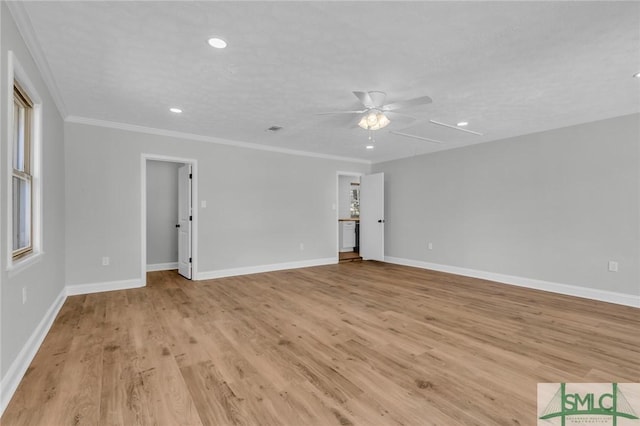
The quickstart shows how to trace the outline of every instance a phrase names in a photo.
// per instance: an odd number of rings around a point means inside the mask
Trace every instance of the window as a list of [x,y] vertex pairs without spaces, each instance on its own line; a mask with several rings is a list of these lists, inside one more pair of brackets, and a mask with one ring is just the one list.
[[32,172],[33,166],[32,156],[33,150],[32,136],[33,104],[18,82],[14,82],[13,144],[12,149],[13,156],[12,179],[12,247],[13,260],[22,257],[33,251],[33,241],[32,236],[33,232],[33,176]]
[[44,258],[42,215],[43,211],[42,194],[42,120],[43,102],[35,86],[12,51],[7,54],[8,81],[13,83],[13,90],[7,90],[4,94],[7,105],[6,129],[8,134],[5,139],[7,154],[4,158],[5,164],[7,200],[5,226],[7,238],[2,240],[5,245],[6,267],[9,276],[14,276]]
[[351,183],[351,188],[350,193],[351,197],[350,204],[350,212],[351,218],[360,218],[360,209],[359,184]]

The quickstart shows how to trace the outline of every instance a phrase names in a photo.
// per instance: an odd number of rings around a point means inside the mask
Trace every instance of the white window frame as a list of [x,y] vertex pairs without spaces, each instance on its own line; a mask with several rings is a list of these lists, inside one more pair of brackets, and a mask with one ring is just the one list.
[[[14,238],[13,245],[13,259],[15,260],[28,255],[33,252],[33,240],[32,236],[33,226],[33,213],[31,207],[33,196],[31,149],[32,141],[31,132],[32,128],[31,124],[33,112],[33,106],[31,100],[20,86],[19,82],[14,81],[14,107],[24,111],[24,117],[20,119],[14,116],[12,145],[14,149],[20,144],[23,151],[22,166],[13,164],[13,170],[12,177],[13,183],[17,179],[28,186],[28,210],[24,215],[24,222],[20,226],[28,227],[28,240],[26,245],[15,248],[16,228],[15,230],[16,223],[13,223],[12,238]],[[12,192],[12,202],[15,202],[16,193]],[[23,137],[18,137],[16,133],[21,133]],[[14,210],[14,222],[16,218]],[[14,115],[16,111],[14,108]]]
[[[7,114],[6,120],[7,126],[7,194],[10,194],[7,198],[7,247],[6,253],[7,259],[7,270],[11,276],[40,260],[43,254],[42,199],[42,100],[31,80],[12,51],[8,51],[8,70],[6,78],[7,88]],[[31,207],[32,211],[32,252],[18,258],[13,259],[13,198],[12,194],[13,150],[14,80],[18,83],[33,104],[31,122],[31,151],[32,203]]]

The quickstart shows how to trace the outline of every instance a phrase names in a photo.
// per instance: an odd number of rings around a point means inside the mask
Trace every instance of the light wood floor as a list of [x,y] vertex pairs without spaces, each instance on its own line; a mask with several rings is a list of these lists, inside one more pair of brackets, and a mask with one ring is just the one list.
[[536,425],[536,383],[541,382],[640,382],[640,317],[638,309],[551,294],[457,276],[374,262],[356,262],[343,264],[198,282],[185,281],[174,272],[150,273],[147,288],[69,297],[2,419],[2,425],[239,425]]

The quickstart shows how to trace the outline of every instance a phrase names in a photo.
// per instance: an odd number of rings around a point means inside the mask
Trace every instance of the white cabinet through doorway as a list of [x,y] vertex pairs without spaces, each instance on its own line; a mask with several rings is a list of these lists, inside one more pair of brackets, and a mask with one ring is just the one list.
[[340,221],[340,252],[349,252],[353,251],[356,244],[356,221]]

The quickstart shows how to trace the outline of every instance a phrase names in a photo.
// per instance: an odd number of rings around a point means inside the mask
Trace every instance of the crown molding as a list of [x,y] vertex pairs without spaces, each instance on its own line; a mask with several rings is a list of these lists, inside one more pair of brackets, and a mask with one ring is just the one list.
[[64,102],[43,51],[39,43],[23,1],[6,1],[9,10],[26,45],[55,104],[60,114],[63,118],[67,116],[67,111]]
[[254,143],[235,141],[219,138],[177,131],[156,128],[137,125],[90,118],[79,116],[71,115],[66,117],[65,121],[69,123],[81,124],[102,127],[141,133],[198,141],[249,149],[280,153],[292,155],[348,162],[365,164],[369,165],[373,163],[368,160],[323,154],[297,150],[276,147]]
[[359,158],[353,158],[275,147],[254,143],[235,141],[202,135],[129,124],[72,115],[68,115],[61,93],[56,83],[45,55],[41,47],[23,1],[7,1],[6,3],[22,37],[60,114],[66,122],[90,125],[143,133],[219,144],[243,148],[316,158],[365,164],[370,165],[372,161]]

